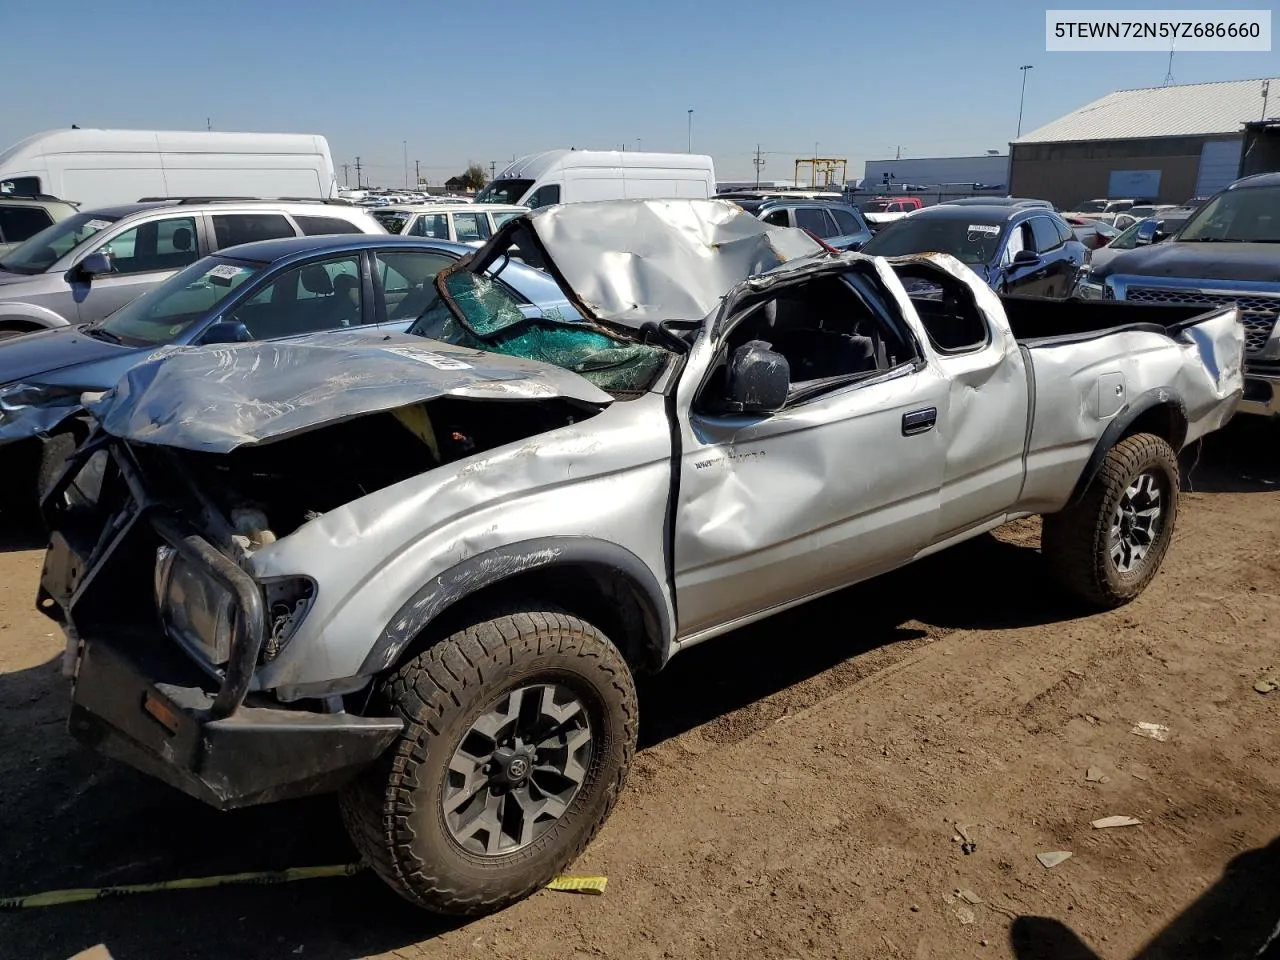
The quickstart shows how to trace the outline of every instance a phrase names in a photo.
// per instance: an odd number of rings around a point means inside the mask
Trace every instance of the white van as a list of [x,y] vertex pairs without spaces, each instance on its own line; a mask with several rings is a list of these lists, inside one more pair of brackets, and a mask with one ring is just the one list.
[[534,208],[560,203],[635,198],[709,198],[715,195],[716,184],[712,158],[705,155],[559,149],[524,156],[507,166],[476,198],[476,202],[518,205]]
[[48,194],[91,208],[161,197],[240,197],[324,199],[337,198],[337,183],[326,139],[320,136],[301,134],[148,131],[88,129],[70,129],[35,134],[0,152],[0,193],[25,195]]

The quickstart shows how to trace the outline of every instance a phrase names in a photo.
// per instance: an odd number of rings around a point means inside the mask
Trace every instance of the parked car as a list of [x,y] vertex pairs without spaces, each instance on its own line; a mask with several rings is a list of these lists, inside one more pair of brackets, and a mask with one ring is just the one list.
[[936,252],[949,254],[969,266],[998,292],[1055,298],[1067,298],[1088,252],[1061,216],[1041,207],[957,205],[937,205],[925,209],[883,229],[862,248],[869,255],[891,257]]
[[[438,271],[474,249],[462,244],[381,235],[365,236],[337,235],[268,240],[241,245],[201,259],[104,319],[28,335],[0,343],[0,448],[11,466],[15,460],[34,464],[34,474],[7,468],[8,493],[20,503],[35,503],[37,490],[46,489],[68,453],[88,430],[80,400],[83,393],[110,389],[126,371],[161,347],[278,339],[307,333],[358,328],[382,331],[405,331],[435,296],[432,280]],[[570,317],[578,314],[547,275],[520,262],[507,263],[496,284],[527,313],[557,310]]]
[[389,233],[467,243],[483,243],[507,220],[526,212],[529,208],[513,205],[424,203],[412,205],[386,205],[374,211],[372,215]]
[[874,232],[882,227],[922,208],[923,202],[918,197],[878,197],[873,199],[859,202],[857,205],[870,229]]
[[[1138,236],[1144,220],[1132,225],[1113,239],[1105,246],[1093,252],[1082,276],[1087,276],[1089,270],[1095,267],[1100,268],[1116,255],[1125,250],[1133,249],[1138,246]],[[1192,209],[1175,207],[1164,211],[1157,217],[1148,218],[1156,224],[1152,242],[1158,242],[1176,233],[1195,211]]]
[[[1240,389],[1241,329],[1236,309],[1185,310],[1155,326],[1141,307],[995,297],[972,271],[946,254],[886,260],[827,252],[800,231],[773,227],[718,202],[567,203],[509,221],[477,256],[436,276],[442,296],[406,335],[346,333],[176,352],[137,366],[91,408],[101,424],[44,501],[51,529],[37,607],[65,628],[72,684],[70,732],[87,744],[222,809],[340,789],[344,821],[364,860],[407,900],[431,910],[465,915],[496,910],[543,887],[587,845],[614,807],[635,751],[640,720],[633,678],[698,643],[1029,515],[1043,514],[1043,564],[1078,601],[1098,609],[1122,606],[1145,590],[1174,542],[1179,486],[1177,452],[1229,419]],[[581,318],[532,320],[482,272],[506,262],[513,246],[541,251],[566,300],[589,307]],[[940,301],[905,301],[891,272],[945,287]],[[60,495],[81,481],[91,488],[81,505]]]
[[1095,251],[1104,246],[1119,235],[1120,231],[1105,222],[1067,214],[1063,218],[1071,228],[1074,235],[1089,251]]
[[0,259],[18,245],[51,225],[76,213],[76,205],[49,195],[20,196],[8,193],[0,193]]
[[562,203],[620,198],[715,197],[716,181],[712,156],[687,153],[554,149],[520,157],[501,170],[489,184],[475,196],[476,202],[523,206],[533,208]]
[[[748,210],[764,222],[775,226],[794,227],[805,230],[831,247],[840,250],[858,250],[872,237],[871,231],[856,207],[842,203],[824,200],[801,201],[787,200],[765,201],[754,210]],[[743,207],[749,201],[734,201]]]
[[174,200],[142,202],[78,212],[36,234],[0,259],[0,340],[37,330],[98,321],[200,258],[219,249],[261,239],[341,233],[385,234],[385,230],[365,210],[343,203],[226,200],[214,202],[195,197],[190,201]]
[[1273,417],[1280,414],[1280,249],[1280,173],[1266,173],[1239,179],[1193,212],[1171,236],[1166,236],[1158,221],[1151,218],[1138,225],[1134,248],[1092,264],[1077,286],[1077,296],[1151,304],[1210,307],[1220,304],[1239,304],[1247,331],[1245,394],[1240,406],[1241,412]]
[[1097,214],[1116,214],[1126,212],[1136,204],[1152,204],[1157,202],[1151,199],[1135,198],[1127,198],[1123,199],[1099,199],[1083,201],[1068,212],[1074,214],[1088,215]]

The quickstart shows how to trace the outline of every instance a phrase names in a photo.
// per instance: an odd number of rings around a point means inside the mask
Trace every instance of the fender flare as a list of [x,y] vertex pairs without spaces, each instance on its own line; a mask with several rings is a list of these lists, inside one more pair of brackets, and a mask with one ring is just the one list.
[[39,305],[21,301],[0,301],[0,326],[13,321],[25,324],[33,324],[40,328],[53,328],[69,326],[71,322],[55,311]]
[[640,558],[625,548],[610,542],[588,537],[546,537],[517,542],[472,556],[434,577],[411,596],[384,627],[358,671],[359,676],[372,676],[392,666],[414,638],[445,610],[484,588],[535,570],[583,564],[616,570],[632,587],[646,612],[657,626],[660,662],[664,662],[674,633],[671,612],[657,576]]
[[1113,417],[1098,440],[1072,493],[1069,504],[1076,504],[1081,500],[1100,470],[1107,453],[1120,441],[1139,418],[1153,410],[1163,407],[1175,412],[1180,426],[1179,435],[1169,439],[1176,452],[1180,451],[1186,435],[1188,422],[1185,403],[1178,393],[1166,387],[1159,387],[1142,393]]

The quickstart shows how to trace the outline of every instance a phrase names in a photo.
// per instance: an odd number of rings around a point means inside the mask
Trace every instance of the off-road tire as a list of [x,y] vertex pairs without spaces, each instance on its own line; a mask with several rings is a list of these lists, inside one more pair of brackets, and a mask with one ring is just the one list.
[[[370,710],[388,710],[405,720],[405,731],[377,764],[344,790],[340,802],[344,823],[357,850],[388,884],[409,901],[434,913],[472,915],[496,911],[542,888],[581,853],[608,816],[622,789],[637,743],[638,709],[631,671],[614,645],[598,629],[578,618],[542,605],[538,608],[518,608],[462,629],[408,661],[382,680]],[[440,803],[449,762],[474,720],[505,693],[539,681],[570,686],[588,714],[594,736],[592,753],[581,788],[558,821],[529,845],[502,856],[479,857],[463,849],[448,831]]]
[[[1109,450],[1099,471],[1078,503],[1043,518],[1042,552],[1052,575],[1065,590],[1091,606],[1106,609],[1122,606],[1139,596],[1156,574],[1172,540],[1178,508],[1179,474],[1176,453],[1167,441],[1155,435],[1142,433],[1126,437]],[[1162,490],[1162,513],[1158,532],[1146,554],[1134,570],[1122,574],[1110,555],[1109,543],[1112,521],[1127,488],[1145,473],[1153,473]]]

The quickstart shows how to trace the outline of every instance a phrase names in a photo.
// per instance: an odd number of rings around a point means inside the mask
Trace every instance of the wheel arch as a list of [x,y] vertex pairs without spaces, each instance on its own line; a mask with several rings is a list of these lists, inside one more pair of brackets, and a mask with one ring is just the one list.
[[37,304],[20,301],[7,301],[0,304],[0,330],[15,330],[23,332],[31,332],[68,326],[70,321],[57,312]]
[[484,613],[521,599],[536,598],[594,624],[616,644],[634,673],[654,671],[666,663],[674,630],[670,607],[656,574],[637,556],[618,544],[586,537],[548,537],[519,542],[472,556],[429,581],[407,600],[383,629],[358,672],[369,677],[392,668],[470,622],[487,618]]
[[1106,427],[1096,444],[1077,483],[1069,502],[1073,504],[1080,501],[1100,470],[1108,452],[1118,443],[1128,437],[1140,433],[1151,433],[1167,441],[1176,453],[1182,449],[1188,432],[1188,421],[1185,404],[1180,395],[1166,388],[1157,388],[1142,394],[1118,413]]

